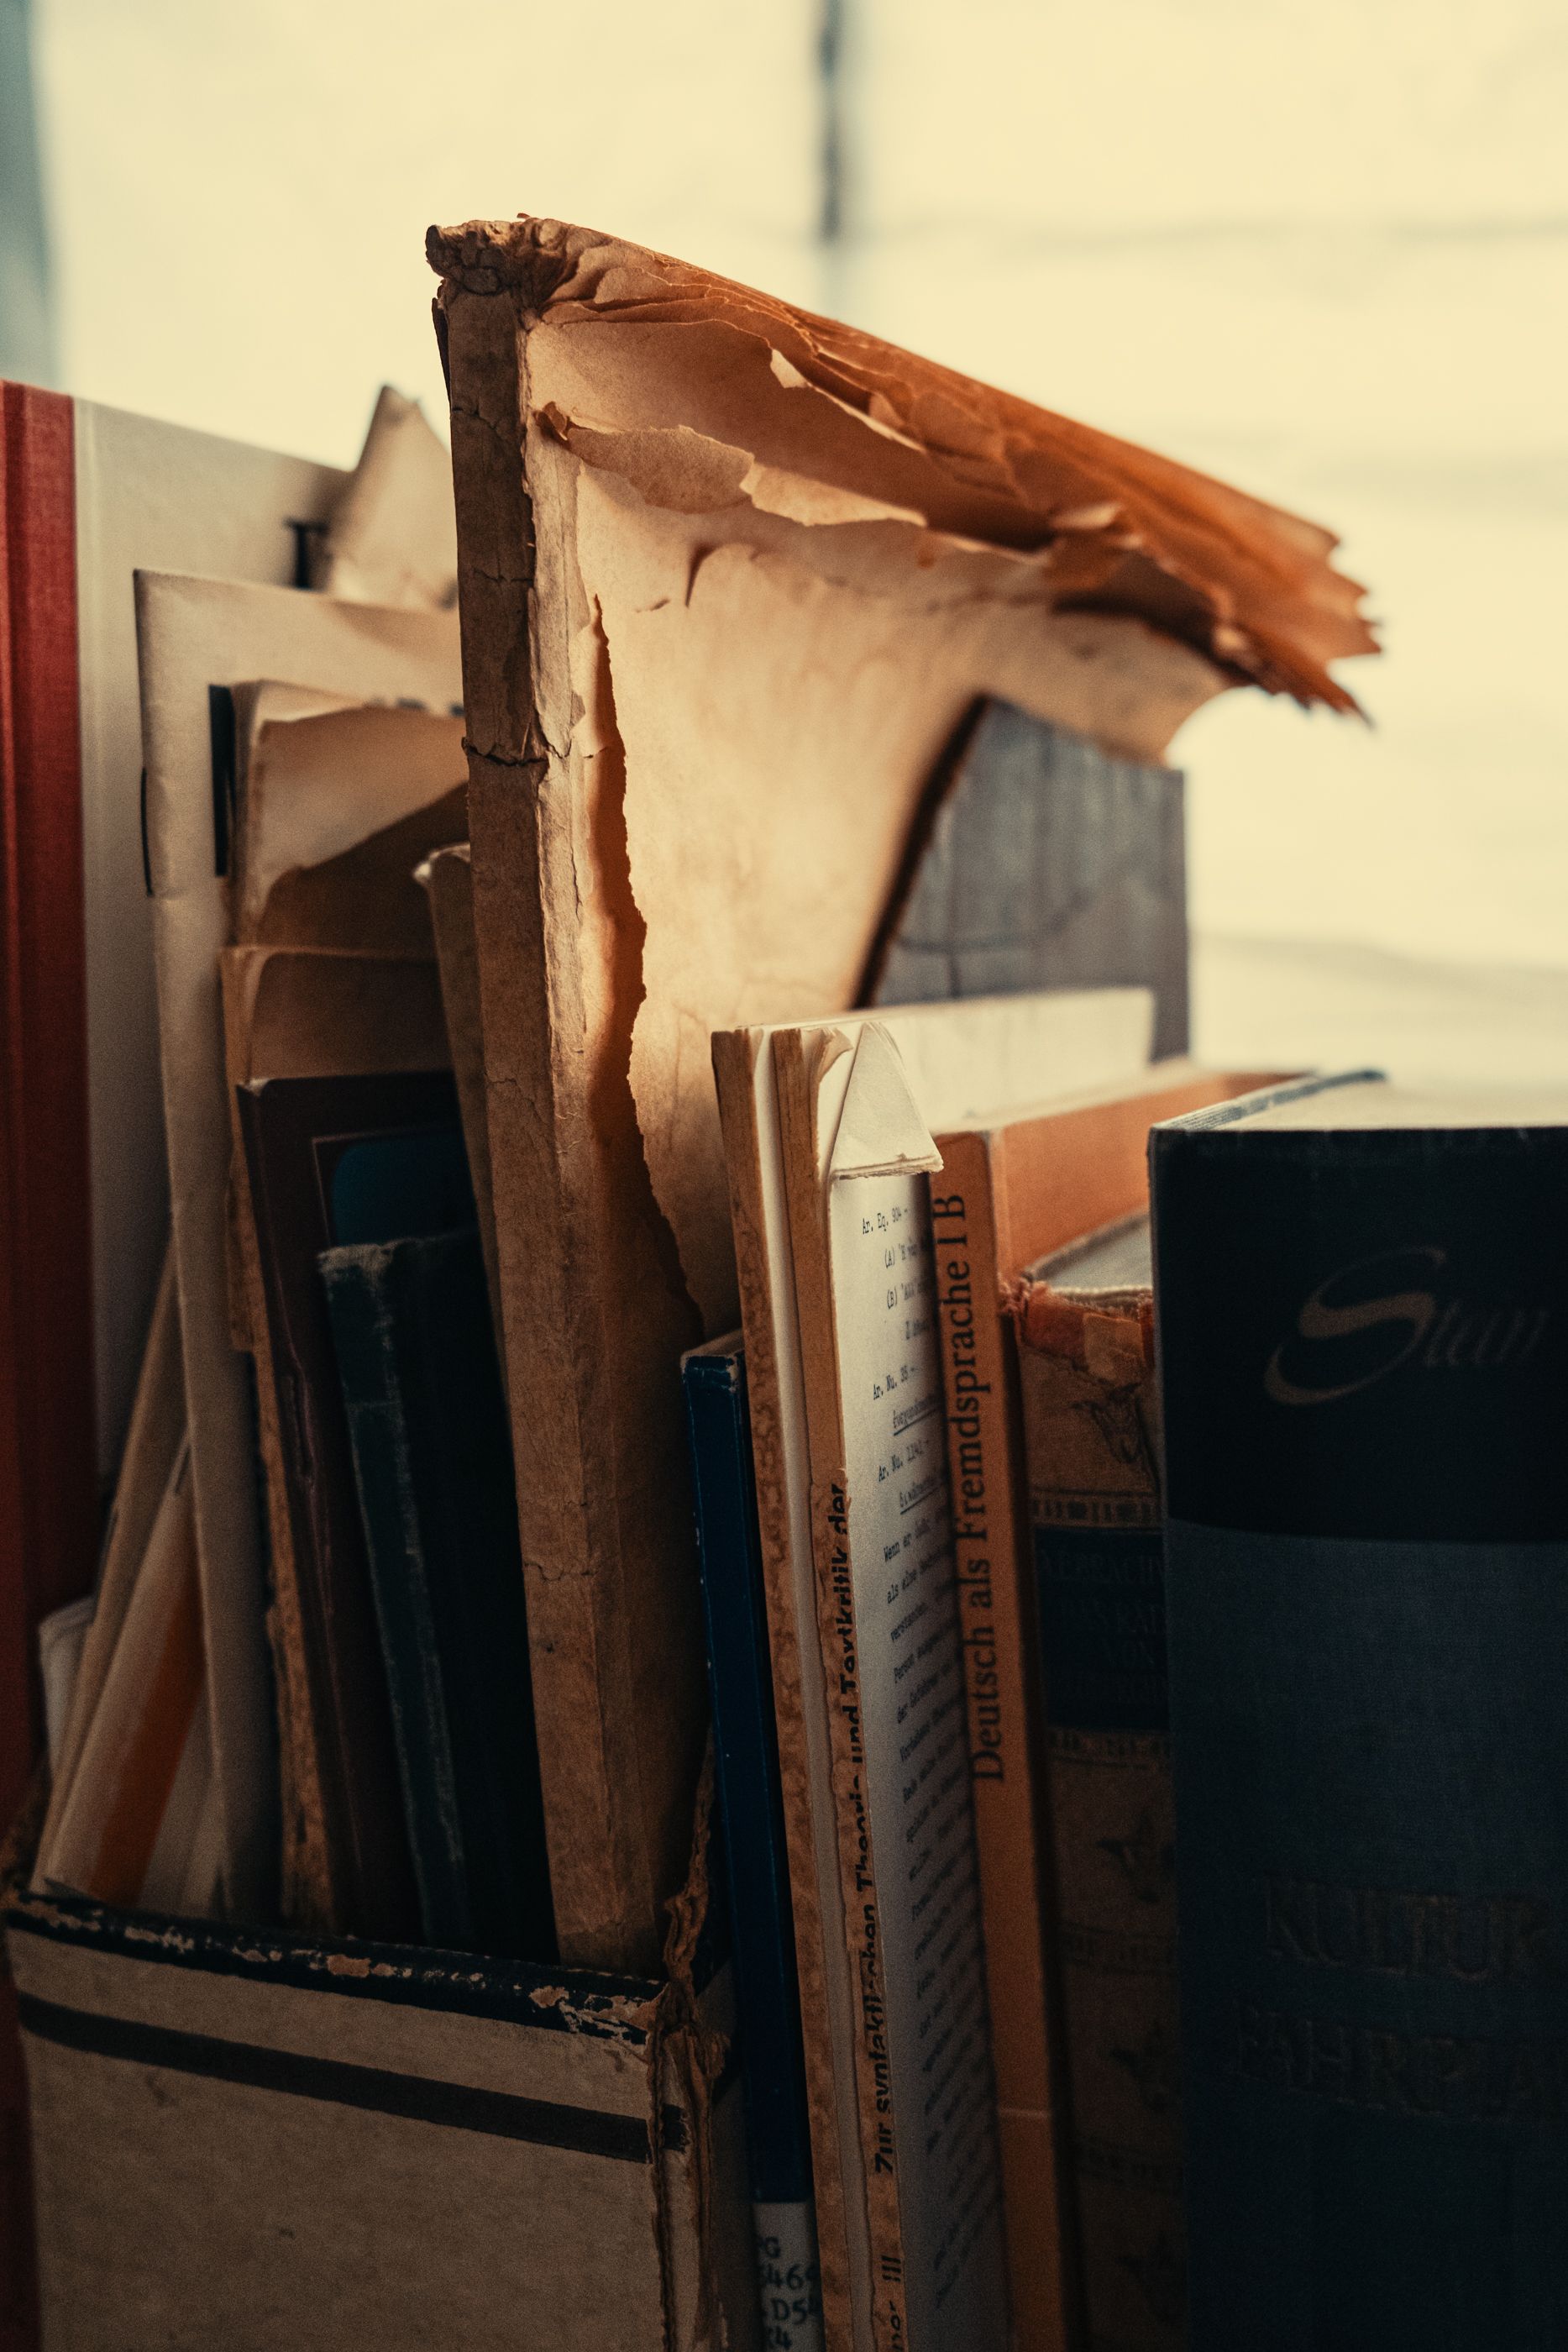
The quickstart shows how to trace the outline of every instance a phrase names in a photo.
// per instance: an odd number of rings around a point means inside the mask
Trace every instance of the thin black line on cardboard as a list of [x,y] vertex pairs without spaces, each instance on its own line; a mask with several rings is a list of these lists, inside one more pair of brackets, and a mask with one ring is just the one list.
[[[20,1995],[16,2005],[23,2032],[79,2053],[415,2121],[626,2162],[648,2163],[652,2155],[646,2120],[474,2087],[78,2011],[31,1995]],[[677,2148],[685,2144],[687,2125],[680,2109],[666,2106],[661,2119],[664,2146]]]

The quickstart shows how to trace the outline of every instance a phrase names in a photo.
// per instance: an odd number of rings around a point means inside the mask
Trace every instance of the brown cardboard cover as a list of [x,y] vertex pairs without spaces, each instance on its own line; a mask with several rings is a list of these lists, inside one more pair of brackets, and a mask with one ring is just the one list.
[[[1111,2340],[1143,2352],[1178,2352],[1182,2343],[1180,2143],[1176,2074],[1174,1825],[1167,1735],[1164,1731],[1105,1732],[1053,1727],[1048,1735],[1047,1786],[1059,1924],[1056,1954],[1071,2107],[1071,2163],[1090,2340]],[[1032,1286],[1018,1299],[1019,1375],[1031,1508],[1037,1523],[1159,1528],[1157,1400],[1144,1301],[1131,1293],[1106,1299],[1103,1310],[1031,1317]]]
[[713,1029],[840,1011],[852,1000],[902,862],[925,778],[973,698],[992,692],[1138,759],[1157,759],[1192,709],[1244,677],[1344,705],[1325,663],[1372,644],[1322,532],[1175,467],[764,298],[588,231],[527,220],[433,236],[452,401],[474,867],[502,1293],[552,1831],[552,1864],[564,1949],[625,1963],[651,1948],[659,1896],[677,1874],[702,1721],[695,1594],[673,1369],[683,1349],[735,1322],[737,1295],[706,1043]]
[[416,878],[427,894],[440,973],[442,1004],[460,1107],[497,1345],[504,1373],[505,1352],[496,1232],[478,968],[469,845],[465,840],[439,848],[416,869]]

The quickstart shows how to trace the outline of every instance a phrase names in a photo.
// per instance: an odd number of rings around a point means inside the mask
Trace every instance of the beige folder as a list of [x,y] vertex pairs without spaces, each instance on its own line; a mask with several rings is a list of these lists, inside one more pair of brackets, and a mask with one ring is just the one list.
[[459,700],[454,620],[448,615],[348,604],[310,593],[142,573],[136,584],[165,1116],[216,1785],[221,1815],[226,1901],[241,1916],[266,1904],[276,1870],[277,1794],[254,1447],[246,1365],[231,1345],[225,1231],[231,1133],[223,1053],[217,959],[231,937],[230,885],[219,867],[221,800],[214,799],[210,689],[270,677],[367,701],[409,701],[448,714]]

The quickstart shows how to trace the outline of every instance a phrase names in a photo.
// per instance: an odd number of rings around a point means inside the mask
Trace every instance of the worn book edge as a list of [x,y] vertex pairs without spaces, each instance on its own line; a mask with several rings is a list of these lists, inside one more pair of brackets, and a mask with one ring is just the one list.
[[[857,1093],[858,1040],[828,1024],[812,1030],[781,1029],[772,1043],[800,1349],[810,1502],[810,1537],[821,1673],[826,1692],[833,1831],[836,1836],[843,1927],[856,2013],[852,2052],[868,2227],[873,2341],[890,2349],[907,2342],[908,2322],[896,2143],[886,2078],[886,2001],[878,1893],[866,1860],[869,1823],[848,1522],[848,1486],[825,1199],[834,1181],[852,1173],[885,1170],[886,1157],[864,1132],[880,1106],[894,1119],[894,1150],[913,1149],[918,1164],[929,1165],[930,1141],[884,1031],[874,1040],[866,1076]],[[845,1054],[852,1056],[838,1129],[831,1142],[819,1129],[821,1081]],[[840,1163],[835,1151],[852,1102],[855,1111]]]
[[1053,1909],[1043,1796],[1040,1707],[1036,1672],[1038,1632],[1022,1506],[1018,1382],[997,1297],[1008,1225],[1004,1164],[987,1134],[971,1130],[941,1136],[942,1172],[930,1184],[937,1304],[942,1327],[948,1456],[986,1962],[996,2073],[1007,2243],[1019,2352],[1065,2352],[1074,2342],[1082,2307],[1060,2142],[1063,2099],[1050,1954]]
[[805,1614],[794,1569],[797,1557],[810,1558],[809,1518],[798,1510],[799,1486],[793,1456],[800,1412],[799,1339],[792,1315],[794,1290],[764,1199],[764,1150],[771,1154],[778,1117],[770,1045],[763,1034],[731,1032],[715,1034],[712,1049],[724,1133],[744,1326],[762,1560],[801,2012],[824,2326],[830,2344],[862,2347],[870,2299],[870,2257],[857,2123],[838,2101],[838,2074],[848,2062],[853,2028],[843,1958],[844,1931],[836,1850],[831,1825],[819,1819],[811,1791],[828,1770],[827,1717],[814,1613]]

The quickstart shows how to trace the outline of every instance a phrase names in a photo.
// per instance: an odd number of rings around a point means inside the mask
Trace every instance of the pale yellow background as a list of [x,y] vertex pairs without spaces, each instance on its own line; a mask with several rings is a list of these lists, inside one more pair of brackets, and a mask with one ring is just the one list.
[[[584,219],[779,289],[1334,521],[1387,626],[1388,658],[1350,673],[1378,724],[1374,733],[1241,694],[1187,730],[1200,1041],[1218,1053],[1395,1051],[1423,1065],[1568,1068],[1568,982],[1511,980],[1498,966],[1568,968],[1568,699],[1562,689],[1568,429],[1568,11],[1546,0],[848,0],[849,239],[833,256],[820,248],[815,0],[475,0],[442,9],[402,0],[37,0],[37,38],[67,384],[78,393],[348,460],[383,375],[441,408],[421,240],[427,220],[526,208]],[[1391,950],[1408,961],[1299,950],[1291,941]],[[1454,962],[1494,969],[1458,986],[1439,968]]]

